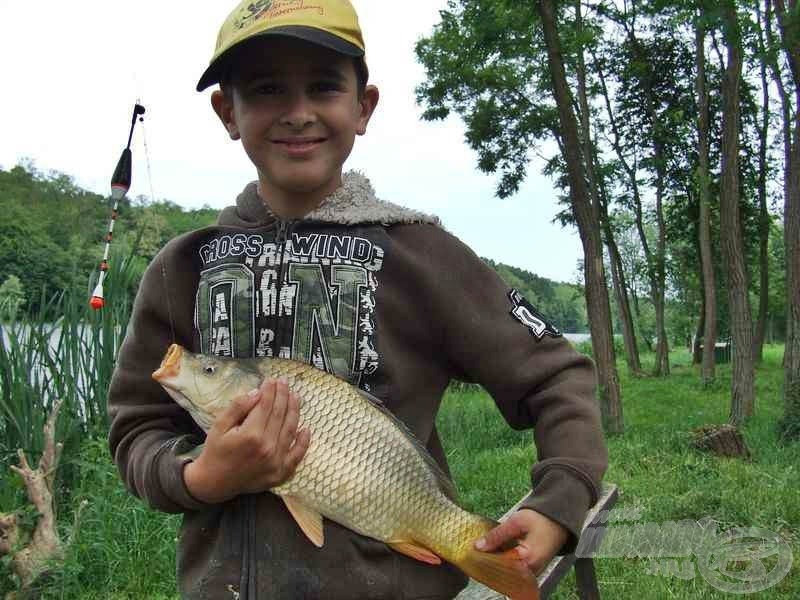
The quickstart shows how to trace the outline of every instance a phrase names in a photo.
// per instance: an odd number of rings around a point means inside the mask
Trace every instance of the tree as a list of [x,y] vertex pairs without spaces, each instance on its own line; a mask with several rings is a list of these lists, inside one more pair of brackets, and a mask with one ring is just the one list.
[[598,214],[591,202],[585,174],[588,157],[582,156],[580,137],[563,61],[553,0],[539,0],[538,4],[548,56],[548,61],[559,118],[562,151],[565,159],[569,182],[572,208],[584,249],[586,297],[592,337],[593,355],[604,378],[601,382],[601,406],[607,428],[612,432],[621,432],[623,428],[622,411],[616,370],[610,307],[605,281]]
[[22,209],[10,209],[5,212],[3,220],[0,224],[0,279],[4,280],[12,276],[17,277],[23,284],[28,296],[28,307],[36,309],[43,293],[48,298],[56,291],[70,287],[72,271],[69,266],[70,262],[66,252],[52,241],[41,227],[31,221]]
[[742,34],[734,0],[724,0],[721,6],[724,38],[727,46],[727,62],[722,90],[723,116],[720,211],[722,248],[728,275],[728,291],[731,311],[732,359],[733,364],[731,410],[730,421],[735,425],[741,424],[754,413],[754,376],[752,336],[753,332],[751,312],[748,290],[748,276],[746,268],[739,208],[740,198],[739,131],[740,120],[739,95],[743,63]]
[[694,108],[690,87],[691,58],[688,41],[675,29],[675,18],[664,9],[663,3],[635,0],[628,3],[602,3],[598,9],[608,19],[610,32],[600,53],[594,57],[593,71],[597,73],[607,116],[610,143],[625,176],[621,181],[623,192],[618,198],[619,203],[632,213],[645,260],[649,294],[655,313],[656,357],[654,375],[669,375],[668,342],[665,319],[666,267],[668,260],[666,210],[668,203],[676,200],[685,187],[690,139],[688,124]]
[[[784,229],[787,307],[786,341],[784,359],[784,403],[785,411],[782,423],[783,434],[800,440],[800,118],[797,112],[800,108],[800,22],[797,0],[789,0],[788,4],[782,0],[774,0],[774,10],[777,17],[784,55],[788,66],[794,88],[795,102],[793,120],[789,106],[788,94],[782,91],[784,121],[785,160]],[[773,68],[776,74],[775,79],[780,80],[779,90],[783,90],[782,79],[773,62]],[[766,0],[766,13],[770,14],[772,6],[770,0]],[[772,27],[767,26],[768,37]]]
[[633,318],[629,300],[628,285],[619,248],[614,231],[611,217],[609,214],[608,207],[610,203],[605,178],[601,177],[600,181],[599,200],[601,213],[600,220],[603,228],[604,240],[609,256],[609,266],[612,276],[623,334],[623,339],[627,364],[630,372],[634,377],[642,376],[642,370]]
[[762,24],[762,18],[759,0],[755,1],[756,17],[755,21],[757,33],[756,47],[762,96],[761,109],[761,121],[758,131],[759,142],[758,165],[759,227],[759,304],[753,343],[754,360],[759,363],[762,358],[762,352],[766,330],[769,304],[769,270],[768,265],[769,237],[771,226],[771,218],[769,214],[767,202],[767,177],[769,172],[768,157],[769,132],[771,115],[767,63],[764,58],[766,53],[766,46]]
[[19,310],[25,304],[25,298],[24,289],[20,280],[16,275],[9,275],[0,286],[0,321],[9,321],[15,319]]
[[696,81],[698,116],[698,155],[697,184],[699,203],[698,239],[701,260],[701,273],[703,289],[702,316],[703,330],[703,346],[701,376],[702,382],[708,386],[715,378],[715,345],[717,337],[717,316],[716,285],[711,244],[710,207],[709,128],[709,100],[706,82],[705,36],[705,25],[702,18],[702,14],[698,14],[695,21],[696,65]]

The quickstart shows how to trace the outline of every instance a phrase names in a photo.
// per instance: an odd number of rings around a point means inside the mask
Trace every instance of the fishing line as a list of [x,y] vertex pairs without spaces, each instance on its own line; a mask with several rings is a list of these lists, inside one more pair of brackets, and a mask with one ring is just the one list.
[[105,239],[105,246],[103,258],[99,266],[99,279],[90,299],[90,306],[96,310],[102,309],[105,304],[103,286],[105,277],[109,267],[108,262],[110,247],[113,237],[114,224],[118,215],[119,201],[124,198],[130,188],[132,165],[132,154],[130,148],[134,130],[137,120],[143,123],[143,116],[146,108],[137,102],[134,108],[127,145],[120,157],[111,179],[111,196],[114,201],[108,232]]
[[[151,163],[150,164],[149,150],[147,142],[146,129],[144,120],[140,118],[142,132],[142,136],[145,155],[148,178],[148,182],[151,194],[150,199],[151,203],[157,202],[152,182]],[[141,104],[141,100],[137,100],[137,104]]]

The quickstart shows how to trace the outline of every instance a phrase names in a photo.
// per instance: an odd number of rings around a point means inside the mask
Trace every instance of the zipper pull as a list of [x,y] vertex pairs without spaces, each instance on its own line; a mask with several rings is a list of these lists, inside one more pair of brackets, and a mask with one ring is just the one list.
[[277,234],[276,241],[279,245],[285,242],[288,225],[287,221],[280,219],[282,220],[278,220],[277,229]]

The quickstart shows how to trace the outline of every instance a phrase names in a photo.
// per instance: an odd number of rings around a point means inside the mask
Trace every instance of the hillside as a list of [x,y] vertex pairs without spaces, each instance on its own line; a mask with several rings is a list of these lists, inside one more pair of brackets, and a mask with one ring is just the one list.
[[517,267],[495,262],[487,258],[482,259],[493,268],[509,286],[518,290],[532,303],[547,320],[551,322],[562,331],[566,332],[581,333],[589,331],[586,316],[585,301],[582,288],[578,285],[553,281]]

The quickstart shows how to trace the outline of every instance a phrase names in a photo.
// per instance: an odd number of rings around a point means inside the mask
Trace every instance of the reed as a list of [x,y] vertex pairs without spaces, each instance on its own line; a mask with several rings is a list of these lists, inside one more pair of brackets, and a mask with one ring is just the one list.
[[[124,336],[132,308],[133,293],[144,268],[143,260],[131,254],[126,256],[112,256],[111,265],[104,284],[106,305],[101,311],[94,311],[88,306],[88,292],[64,291],[38,302],[38,308],[23,312],[0,325],[0,466],[7,464],[19,447],[35,457],[42,449],[42,427],[54,400],[60,397],[64,403],[56,435],[70,447],[77,447],[87,436],[104,434],[107,429],[106,396],[118,350]],[[90,281],[89,291],[95,283]]]

